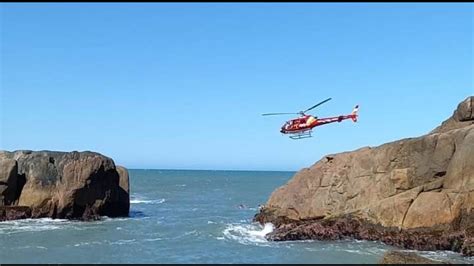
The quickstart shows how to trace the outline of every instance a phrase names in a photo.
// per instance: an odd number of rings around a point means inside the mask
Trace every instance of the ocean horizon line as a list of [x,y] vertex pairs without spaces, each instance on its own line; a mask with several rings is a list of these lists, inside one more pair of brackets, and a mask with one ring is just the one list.
[[170,171],[224,171],[245,172],[296,172],[299,170],[264,170],[238,169],[194,169],[180,168],[182,169],[174,168],[129,168],[127,167],[128,170],[149,170]]

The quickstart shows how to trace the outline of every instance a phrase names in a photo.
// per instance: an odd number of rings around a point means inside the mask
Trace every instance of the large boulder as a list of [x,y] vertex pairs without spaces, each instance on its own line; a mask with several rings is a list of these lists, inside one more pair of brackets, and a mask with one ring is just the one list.
[[[327,155],[313,165],[298,172],[289,182],[272,193],[267,203],[255,219],[262,222],[273,222],[279,227],[285,226],[295,231],[291,223],[298,224],[297,228],[314,235],[308,238],[318,239],[318,234],[308,229],[312,221],[344,217],[394,230],[405,231],[410,239],[419,239],[414,236],[419,233],[435,242],[439,233],[433,233],[431,238],[427,232],[443,232],[449,236],[444,243],[434,246],[423,240],[415,247],[423,249],[422,243],[426,242],[426,249],[438,248],[457,250],[472,250],[472,244],[463,243],[472,237],[467,228],[474,222],[474,151],[474,120],[473,107],[474,97],[471,96],[459,104],[452,117],[435,130],[424,136],[399,140],[376,147],[365,147],[354,151]],[[277,229],[279,236],[273,234],[272,238],[283,239],[288,235],[286,231]],[[390,241],[400,242],[399,246],[411,246],[391,237]],[[351,232],[352,236],[365,237],[359,232]],[[381,233],[380,238],[389,239]],[[301,225],[302,220],[307,227]],[[365,228],[361,226],[358,230]]]
[[0,151],[0,188],[4,187],[2,205],[9,207],[21,206],[30,208],[31,218],[45,217],[75,219],[93,219],[102,216],[116,217],[121,216],[128,216],[129,206],[128,174],[126,169],[122,167],[118,170],[112,159],[97,153],[89,152],[19,151],[12,152]]

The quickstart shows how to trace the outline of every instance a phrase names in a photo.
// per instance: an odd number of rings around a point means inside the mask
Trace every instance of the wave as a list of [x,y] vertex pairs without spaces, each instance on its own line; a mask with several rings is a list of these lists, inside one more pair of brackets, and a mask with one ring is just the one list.
[[223,231],[224,236],[228,239],[233,240],[245,245],[256,245],[267,244],[269,243],[265,236],[266,235],[274,230],[274,226],[270,223],[266,223],[263,227],[259,224],[229,224]]
[[474,263],[474,258],[472,257],[464,257],[458,253],[451,251],[441,250],[443,251],[428,251],[408,250],[403,250],[406,252],[412,252],[426,258],[438,261],[448,261],[452,263],[456,263],[463,264],[467,263],[472,264]]
[[100,245],[104,243],[100,241],[93,241],[91,242],[82,242],[74,244],[72,245],[75,247],[85,246],[94,245]]
[[49,249],[43,246],[32,246],[26,245],[28,246],[23,246],[16,248],[19,249]]
[[136,199],[131,199],[130,202],[132,204],[160,204],[165,202],[166,200],[163,198],[155,200]]
[[136,241],[136,239],[122,239],[124,240],[108,241],[107,240],[108,244],[113,245],[125,245],[133,243],[137,242]]
[[0,234],[11,234],[32,232],[36,232],[58,230],[90,230],[101,226],[105,223],[107,223],[127,220],[131,217],[117,218],[112,218],[105,216],[101,216],[100,220],[94,221],[84,221],[63,219],[41,218],[27,219],[13,220],[0,222]]
[[153,242],[163,240],[162,238],[150,238],[148,239],[144,239],[141,241],[149,242]]
[[0,222],[0,233],[4,234],[8,234],[26,232],[34,232],[54,230],[61,229],[66,225],[71,225],[71,221],[64,219],[38,218],[40,219],[28,219],[16,220]]

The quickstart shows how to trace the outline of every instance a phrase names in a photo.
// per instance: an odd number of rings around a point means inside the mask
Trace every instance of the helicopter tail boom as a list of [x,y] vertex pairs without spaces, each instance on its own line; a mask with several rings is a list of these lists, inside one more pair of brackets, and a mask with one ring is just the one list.
[[351,114],[352,115],[349,115],[353,121],[353,122],[357,122],[358,115],[359,105],[356,105],[353,110]]
[[330,123],[336,122],[340,122],[347,119],[352,119],[353,122],[357,122],[358,118],[358,113],[359,107],[360,106],[356,105],[351,113],[352,114],[345,115],[341,115],[336,117],[318,118],[317,121],[312,127],[318,126]]

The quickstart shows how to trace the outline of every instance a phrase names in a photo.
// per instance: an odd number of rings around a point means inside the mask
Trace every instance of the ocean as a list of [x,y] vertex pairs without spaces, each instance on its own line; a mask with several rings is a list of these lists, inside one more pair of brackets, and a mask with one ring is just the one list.
[[[294,172],[251,171],[139,170],[130,170],[131,202],[130,218],[105,218],[99,221],[90,222],[44,219],[32,219],[0,222],[0,263],[275,263],[378,263],[384,252],[395,248],[376,242],[351,240],[333,241],[310,241],[270,242],[265,240],[264,235],[274,229],[270,223],[264,226],[251,222],[260,204],[265,204],[273,190],[284,184],[293,176]],[[416,252],[423,256],[434,259],[448,259],[454,262],[472,264],[474,260],[452,252],[439,251],[437,252]]]

